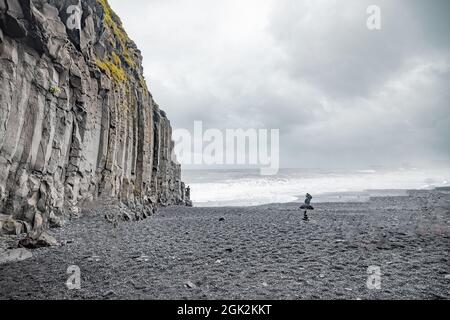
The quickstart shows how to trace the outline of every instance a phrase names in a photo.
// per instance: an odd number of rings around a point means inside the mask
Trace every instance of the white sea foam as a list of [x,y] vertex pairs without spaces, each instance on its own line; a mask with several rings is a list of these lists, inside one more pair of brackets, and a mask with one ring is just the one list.
[[[441,170],[399,169],[394,171],[390,170],[319,170],[285,169],[275,176],[260,176],[257,171],[249,170],[225,170],[191,171],[185,172],[184,180],[191,186],[191,196],[196,206],[247,206],[271,203],[283,203],[296,201],[308,192],[314,195],[314,201],[364,201],[368,196],[381,195],[395,195],[402,194],[402,190],[409,189],[429,189],[439,186],[446,185],[450,177],[450,170]],[[382,192],[380,190],[390,190]]]

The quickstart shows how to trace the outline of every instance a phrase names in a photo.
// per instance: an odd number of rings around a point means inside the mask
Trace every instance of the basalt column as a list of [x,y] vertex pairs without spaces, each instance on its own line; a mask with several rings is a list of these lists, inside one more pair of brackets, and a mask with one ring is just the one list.
[[[104,0],[0,0],[0,232],[7,233],[25,232],[36,228],[55,225],[72,216],[80,216],[83,205],[104,198],[111,198],[134,208],[157,205],[188,204],[180,177],[180,167],[173,157],[172,129],[166,115],[155,102],[147,87],[143,74],[141,53],[125,32],[119,18]],[[77,27],[71,24],[74,5],[79,7],[81,25]]]

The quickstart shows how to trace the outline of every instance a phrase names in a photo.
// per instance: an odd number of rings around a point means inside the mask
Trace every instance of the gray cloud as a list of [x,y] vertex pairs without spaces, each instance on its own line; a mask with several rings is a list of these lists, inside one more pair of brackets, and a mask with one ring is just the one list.
[[[346,165],[399,164],[403,162],[418,163],[433,161],[450,162],[450,112],[448,87],[450,78],[450,44],[448,39],[450,2],[443,0],[433,1],[407,0],[389,1],[343,0],[337,1],[259,0],[187,1],[136,0],[132,1],[110,0],[111,5],[121,17],[128,32],[138,45],[144,55],[144,66],[150,89],[156,100],[167,112],[175,128],[192,128],[194,120],[204,120],[204,127],[225,128],[281,128],[281,161],[284,166],[319,166],[338,167]],[[382,11],[382,31],[369,31],[366,27],[366,7],[373,4],[379,5]]]

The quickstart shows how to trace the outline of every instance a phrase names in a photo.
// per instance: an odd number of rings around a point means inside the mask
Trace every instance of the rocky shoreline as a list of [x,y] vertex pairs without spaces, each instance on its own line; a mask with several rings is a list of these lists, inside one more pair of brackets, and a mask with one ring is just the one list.
[[[427,299],[450,299],[450,276],[449,261],[450,237],[450,189],[443,188],[430,191],[409,191],[407,196],[373,198],[364,203],[331,203],[317,204],[309,222],[302,221],[302,214],[298,209],[299,204],[277,204],[245,208],[191,208],[180,206],[163,208],[151,218],[137,222],[122,222],[115,226],[103,218],[113,207],[95,207],[96,214],[89,214],[51,232],[61,245],[53,248],[43,248],[31,251],[32,256],[20,262],[6,262],[1,265],[0,299]],[[69,276],[67,269],[74,265],[79,267],[81,274],[80,290],[69,290],[65,284]],[[367,289],[368,269],[372,265],[381,269],[381,289]],[[17,245],[17,238],[9,237],[0,240],[4,250],[6,244]]]

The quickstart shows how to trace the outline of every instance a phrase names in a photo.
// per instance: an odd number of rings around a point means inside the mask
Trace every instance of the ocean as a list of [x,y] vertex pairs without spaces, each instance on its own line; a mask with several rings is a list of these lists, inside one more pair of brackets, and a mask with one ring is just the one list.
[[441,186],[449,186],[450,180],[450,168],[430,169],[409,168],[383,169],[289,169],[281,169],[276,176],[261,176],[258,170],[183,170],[183,179],[191,188],[191,197],[196,207],[237,206],[252,206],[273,203],[285,203],[297,201],[303,202],[305,194],[309,193],[313,195],[313,202],[327,202],[364,201],[373,196],[393,196],[406,194],[406,189],[431,189]]

